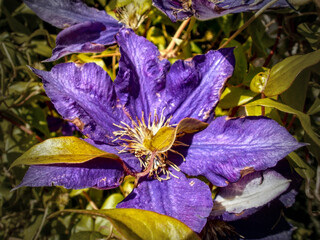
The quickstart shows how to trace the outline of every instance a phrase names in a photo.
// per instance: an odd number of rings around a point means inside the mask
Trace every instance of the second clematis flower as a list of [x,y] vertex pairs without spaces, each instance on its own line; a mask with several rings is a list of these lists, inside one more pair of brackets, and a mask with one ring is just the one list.
[[[234,13],[246,12],[251,11],[257,11],[272,1],[268,0],[248,0],[244,1],[236,0],[153,0],[154,6],[158,8],[166,14],[172,21],[183,20],[188,18],[194,16],[198,19],[202,20],[206,20],[219,17],[227,14]],[[279,8],[288,7],[292,6],[288,3],[288,0],[279,0],[272,5],[271,8]]]
[[167,59],[161,59],[159,51],[151,42],[137,35],[130,29],[121,29],[115,38],[120,48],[121,55],[118,74],[114,83],[105,71],[94,63],[79,65],[72,63],[57,64],[50,72],[32,69],[42,80],[47,94],[51,99],[57,110],[64,118],[74,123],[88,138],[83,140],[102,150],[119,156],[121,161],[103,158],[96,158],[82,163],[72,164],[63,163],[59,164],[32,165],[19,186],[46,186],[57,185],[77,189],[91,187],[106,189],[118,187],[124,176],[130,174],[136,177],[136,188],[116,207],[123,208],[136,208],[150,210],[176,218],[186,224],[196,232],[200,232],[212,210],[213,204],[211,190],[207,184],[195,177],[204,176],[215,186],[224,187],[251,172],[264,170],[274,166],[290,152],[302,146],[281,126],[273,120],[263,117],[251,117],[237,118],[219,117],[214,120],[214,111],[225,83],[232,74],[234,69],[233,49],[223,49],[196,56],[190,61],[177,60],[172,66]]
[[43,0],[24,0],[23,2],[30,8],[43,20],[58,28],[65,28],[57,35],[56,46],[53,50],[51,58],[44,61],[54,61],[62,57],[72,53],[101,52],[105,50],[105,45],[111,45],[115,43],[114,37],[115,35],[123,25],[104,11],[89,7],[80,0],[53,0],[49,1]]

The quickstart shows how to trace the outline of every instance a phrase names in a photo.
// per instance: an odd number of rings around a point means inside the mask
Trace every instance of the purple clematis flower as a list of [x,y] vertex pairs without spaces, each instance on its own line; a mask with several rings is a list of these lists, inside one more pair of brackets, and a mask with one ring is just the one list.
[[[67,164],[35,165],[30,167],[19,187],[24,186],[42,186],[61,185],[67,188],[82,188],[93,187],[103,189],[118,187],[124,176],[129,173],[140,178],[137,187],[116,207],[123,208],[138,208],[153,211],[174,217],[185,223],[196,232],[200,232],[205,224],[213,206],[210,188],[202,181],[191,176],[205,176],[212,184],[222,187],[226,186],[231,182],[236,182],[248,172],[264,170],[274,166],[290,152],[302,146],[286,130],[273,120],[262,117],[233,118],[221,117],[214,119],[214,111],[225,83],[232,74],[234,69],[233,49],[223,49],[196,56],[190,61],[177,60],[172,66],[166,58],[161,60],[159,51],[152,43],[136,35],[131,29],[121,29],[116,36],[116,40],[120,47],[121,56],[118,74],[113,83],[105,71],[94,63],[79,65],[67,63],[57,65],[49,72],[33,69],[34,73],[43,79],[44,88],[58,111],[64,118],[74,123],[88,138],[84,140],[105,151],[116,154],[122,159],[126,167],[111,159],[95,159],[79,164]],[[174,129],[174,142],[167,148],[159,148],[159,143],[165,142]],[[200,126],[196,131],[188,131]],[[180,128],[183,122],[185,128]],[[158,142],[155,148],[155,138]]]
[[[183,20],[188,18],[194,16],[198,19],[202,20],[206,20],[219,17],[227,14],[251,11],[255,11],[260,9],[270,2],[269,0],[249,0],[245,1],[235,0],[153,0],[153,5],[158,8],[166,14],[172,21]],[[271,6],[272,8],[287,7],[291,7],[286,0],[280,0]]]
[[52,57],[44,61],[54,61],[62,57],[71,53],[100,52],[105,51],[105,45],[111,45],[115,43],[114,35],[124,26],[105,12],[87,6],[80,0],[52,0],[48,1],[44,0],[24,0],[24,3],[34,11],[40,18],[58,28],[66,28],[57,35],[56,46],[53,50]]

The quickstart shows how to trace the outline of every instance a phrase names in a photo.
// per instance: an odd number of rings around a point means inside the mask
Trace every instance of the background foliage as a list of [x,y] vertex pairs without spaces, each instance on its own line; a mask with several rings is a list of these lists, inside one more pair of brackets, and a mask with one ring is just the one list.
[[[128,178],[119,189],[104,191],[93,189],[77,190],[68,190],[61,188],[23,188],[11,191],[22,179],[28,167],[16,167],[9,170],[10,164],[31,146],[48,138],[70,134],[81,136],[68,123],[61,119],[45,94],[40,80],[28,69],[27,65],[44,70],[50,70],[55,63],[68,61],[83,62],[95,62],[106,70],[114,80],[116,76],[120,54],[116,46],[112,46],[100,54],[75,54],[53,63],[40,63],[45,59],[50,57],[58,30],[40,19],[19,0],[0,0],[0,82],[0,146],[1,152],[0,173],[0,238],[9,239],[70,239],[93,239],[109,236],[116,238],[119,234],[109,221],[101,217],[82,214],[69,213],[52,218],[51,214],[64,209],[112,209],[131,191],[133,179]],[[320,133],[320,80],[320,40],[319,10],[313,2],[298,8],[266,12],[252,23],[239,35],[226,46],[235,46],[236,66],[234,75],[228,82],[216,111],[217,115],[241,116],[246,115],[265,115],[274,119],[287,128],[298,140],[310,144],[295,153],[290,154],[288,158],[292,166],[304,179],[294,206],[284,212],[287,220],[295,226],[294,239],[320,239],[320,221],[318,217],[320,213],[320,142],[318,137]],[[181,23],[173,23],[146,0],[139,11],[148,16],[136,31],[151,41],[170,58],[171,62],[205,53],[211,49],[217,49],[242,25],[254,14],[250,13],[234,14],[203,22],[192,19],[176,41],[173,49],[166,49]],[[115,16],[115,9],[125,5],[129,1],[86,0],[87,4],[102,9]]]

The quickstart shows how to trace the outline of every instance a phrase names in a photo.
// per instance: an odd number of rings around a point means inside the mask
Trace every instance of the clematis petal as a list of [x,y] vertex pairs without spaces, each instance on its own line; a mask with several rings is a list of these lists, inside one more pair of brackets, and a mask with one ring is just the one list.
[[[247,175],[235,183],[230,184],[226,187],[221,188],[214,201],[213,210],[209,218],[215,218],[226,221],[231,221],[246,217],[258,211],[263,206],[277,198],[289,188],[291,180],[284,177],[281,174],[274,170],[268,170],[261,172],[255,172]],[[294,202],[294,195],[291,195]]]
[[[293,228],[282,217],[283,208],[291,206],[294,202],[300,186],[301,179],[290,167],[286,160],[281,160],[274,168],[261,172],[255,172],[245,176],[237,182],[220,189],[214,201],[214,206],[209,218],[217,220],[218,219],[226,221],[234,227],[236,231],[247,239],[263,239],[267,240],[278,239],[291,239]],[[290,184],[287,189],[283,192],[288,182]]]
[[160,100],[159,93],[165,86],[165,76],[169,69],[170,65],[169,60],[159,60],[159,52],[156,46],[143,37],[138,36],[130,29],[123,29],[116,35],[116,39],[120,47],[121,57],[119,63],[119,69],[118,74],[115,80],[116,90],[120,100],[126,107],[133,118],[137,116],[140,117],[142,111],[147,114],[151,111],[153,113],[152,105]]
[[[231,13],[235,13],[251,11],[255,11],[260,9],[270,2],[269,0],[249,0],[245,1],[233,0],[224,0],[220,1],[200,0],[185,1],[173,0],[153,0],[153,5],[158,8],[166,14],[172,21],[183,20],[192,16],[194,16],[198,19],[202,20],[206,20],[219,17]],[[287,7],[291,7],[286,0],[280,0],[271,6],[272,8]]]
[[119,24],[115,24],[111,25],[100,22],[84,22],[72,26],[68,28],[61,31],[58,35],[56,41],[56,46],[53,50],[51,58],[44,61],[45,62],[54,61],[66,55],[73,53],[100,52],[105,51],[105,45],[110,45],[115,43],[115,35],[119,30],[121,26]]
[[210,51],[206,54],[197,56],[189,61],[177,60],[169,70],[170,65],[167,60],[159,61],[159,52],[153,44],[142,37],[137,36],[132,30],[127,29],[123,29],[116,36],[117,41],[120,46],[121,56],[118,75],[115,81],[117,93],[121,101],[127,108],[133,119],[136,116],[141,117],[141,112],[153,114],[155,109],[159,115],[163,110],[166,117],[173,115],[172,123],[177,123],[183,118],[190,117],[205,121],[210,117],[213,110],[219,99],[224,84],[233,73],[234,63],[233,49],[223,49],[216,51]]
[[180,179],[172,178],[169,180],[161,182],[157,180],[146,180],[139,184],[137,188],[132,191],[124,201],[118,204],[116,208],[135,208],[153,211],[173,217],[183,222],[196,232],[200,232],[207,220],[207,218],[212,208],[212,203],[211,192],[208,186],[203,182],[197,179],[187,179],[182,173],[176,172],[175,173]]
[[24,3],[30,8],[43,20],[59,28],[65,28],[76,24],[90,21],[93,22],[100,22],[110,26],[119,26],[119,28],[122,26],[117,20],[113,18],[104,11],[97,10],[96,8],[92,8],[87,6],[80,0],[49,0],[51,1],[43,0],[23,0]]
[[113,124],[125,120],[126,118],[121,106],[117,104],[117,99],[112,81],[105,71],[100,67],[94,63],[90,63],[78,66],[73,63],[65,63],[54,66],[50,72],[32,69],[33,72],[43,79],[44,86],[46,93],[51,99],[58,112],[67,120],[72,122],[86,135],[95,140],[107,143],[112,141],[113,137],[112,131],[119,130]]
[[191,61],[187,61],[177,60],[172,66],[167,76],[167,81],[166,88],[163,94],[163,102],[162,107],[165,107],[168,116],[173,115],[172,123],[176,123],[186,117],[191,117],[203,121],[207,121],[212,118],[214,109],[219,100],[221,94],[225,83],[233,73],[235,61],[233,53],[233,48],[228,48],[215,51],[209,51],[208,54],[195,56]]
[[122,160],[126,163],[130,170],[132,170],[136,172],[141,172],[142,170],[142,168],[139,161],[137,157],[134,156],[134,154],[128,153],[119,153],[119,146],[114,146],[105,144],[105,143],[94,141],[91,139],[88,138],[83,140],[94,146],[104,151],[118,155],[119,155]]
[[185,162],[177,162],[178,158],[176,158],[176,162],[182,171],[192,176],[203,175],[216,186],[226,186],[230,182],[237,182],[241,176],[254,171],[258,171],[267,169],[276,165],[278,161],[294,150],[305,145],[296,141],[284,128],[274,121],[270,119],[262,117],[249,117],[233,119],[229,119],[226,117],[219,117],[212,122],[206,129],[191,136],[187,135],[179,140],[189,145],[190,147],[181,147],[177,150],[185,156]]
[[81,164],[63,164],[41,165],[34,165],[30,166],[22,181],[15,189],[24,186],[38,187],[43,186],[51,186],[53,185],[62,186],[66,188],[79,189],[91,187],[102,189],[109,189],[118,187],[121,183],[124,176],[124,172],[121,164],[114,160],[102,158],[97,158]]

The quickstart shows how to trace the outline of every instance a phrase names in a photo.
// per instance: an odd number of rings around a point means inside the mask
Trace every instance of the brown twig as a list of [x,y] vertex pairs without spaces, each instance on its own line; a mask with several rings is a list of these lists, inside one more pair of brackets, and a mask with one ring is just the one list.
[[291,128],[296,118],[296,115],[293,115],[293,116],[288,126],[287,127],[288,132]]
[[82,193],[91,206],[94,210],[98,210],[99,209],[96,205],[92,200],[88,194],[84,191],[82,191]]
[[114,52],[114,53],[107,54],[103,54],[91,56],[91,58],[98,58],[111,57],[116,56],[120,56],[122,55],[118,52]]
[[282,121],[284,127],[287,123],[288,113],[285,113]]
[[172,38],[172,39],[168,46],[162,53],[162,57],[164,58],[168,57],[173,50],[176,43],[176,41],[180,36],[185,28],[188,24],[190,22],[191,18],[188,19],[182,22],[178,29]]
[[239,109],[241,107],[237,106],[233,108],[232,107],[231,114],[230,112],[229,117],[234,117]]
[[29,129],[25,126],[16,122],[11,119],[0,113],[0,117],[6,120],[20,129],[24,132],[30,135],[34,135],[36,139],[40,142],[44,141],[43,140],[42,138],[37,135],[31,130]]
[[282,26],[279,25],[278,27],[277,36],[274,44],[272,49],[269,54],[263,65],[263,67],[267,67],[271,60],[273,55],[274,55],[274,54],[279,43],[282,31]]

